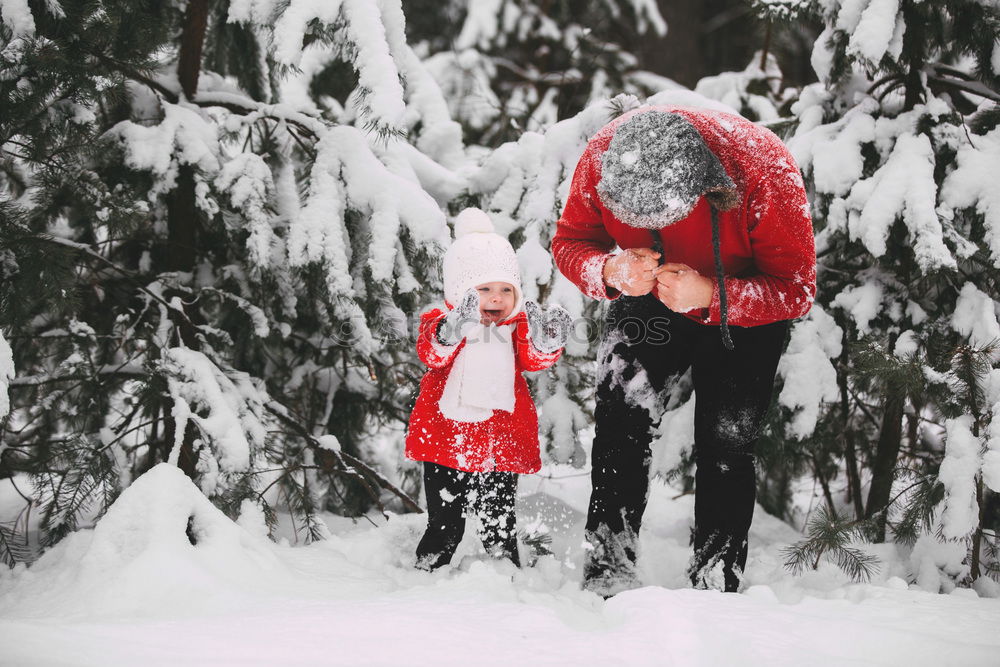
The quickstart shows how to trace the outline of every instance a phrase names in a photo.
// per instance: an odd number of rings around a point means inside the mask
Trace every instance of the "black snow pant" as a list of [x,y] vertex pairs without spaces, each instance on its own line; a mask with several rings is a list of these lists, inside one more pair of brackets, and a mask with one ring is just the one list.
[[416,549],[417,566],[423,569],[434,570],[449,563],[464,534],[468,507],[479,516],[479,536],[488,553],[494,558],[507,559],[520,566],[517,544],[515,506],[518,474],[509,472],[467,472],[428,462],[423,462],[423,475],[428,514],[427,528]]
[[592,454],[592,490],[586,527],[588,550],[584,571],[585,587],[609,595],[634,585],[637,538],[647,500],[651,441],[672,391],[690,367],[696,399],[694,449],[696,468],[694,555],[688,572],[693,586],[737,591],[747,557],[747,539],[755,502],[755,472],[753,451],[773,393],[773,382],[790,323],[783,321],[755,327],[730,327],[734,350],[724,348],[719,327],[699,324],[669,310],[651,295],[640,297],[621,297],[610,305],[598,358],[599,374],[596,401],[596,431]]

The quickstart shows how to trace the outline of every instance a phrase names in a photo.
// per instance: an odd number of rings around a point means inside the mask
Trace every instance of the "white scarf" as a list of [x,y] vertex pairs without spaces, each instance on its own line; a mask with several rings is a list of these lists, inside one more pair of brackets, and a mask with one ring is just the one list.
[[442,415],[451,420],[462,422],[479,422],[490,419],[496,409],[514,412],[514,388],[515,364],[512,337],[513,325],[496,326],[477,324],[466,330],[466,343],[453,362],[438,405]]

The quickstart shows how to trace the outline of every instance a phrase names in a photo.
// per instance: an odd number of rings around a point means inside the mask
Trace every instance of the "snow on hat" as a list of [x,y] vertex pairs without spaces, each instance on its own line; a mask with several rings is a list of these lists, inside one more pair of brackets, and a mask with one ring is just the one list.
[[[728,301],[720,246],[719,211],[732,210],[739,202],[738,190],[716,155],[710,150],[699,132],[688,120],[677,114],[651,110],[637,113],[617,127],[608,148],[602,156],[602,177],[596,188],[603,205],[623,222],[633,227],[660,230],[687,217],[703,195],[711,205],[712,241],[716,278],[719,288],[722,341],[727,349],[733,349],[728,323]],[[663,254],[659,234],[651,230],[653,248]]]
[[736,186],[696,129],[688,120],[677,114],[652,110],[637,113],[617,127],[608,148],[602,156],[602,173],[597,192],[603,204],[622,221],[635,228],[661,229],[687,217],[703,194],[717,210],[729,210],[738,204]]
[[507,239],[496,233],[492,221],[486,213],[477,208],[465,208],[455,219],[455,240],[445,253],[443,264],[443,276],[445,300],[453,306],[457,306],[468,289],[490,282],[505,282],[515,286],[516,300],[511,315],[517,314],[521,310],[523,299],[519,267],[514,249]]

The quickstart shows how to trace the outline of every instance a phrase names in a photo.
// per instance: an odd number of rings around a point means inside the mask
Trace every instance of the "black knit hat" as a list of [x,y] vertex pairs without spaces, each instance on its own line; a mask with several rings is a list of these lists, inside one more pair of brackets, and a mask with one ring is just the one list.
[[[712,207],[712,239],[716,273],[720,294],[722,339],[728,350],[733,348],[727,321],[728,313],[725,279],[721,258],[718,212],[733,209],[739,202],[738,190],[716,155],[709,149],[701,135],[689,121],[678,114],[652,110],[637,113],[617,127],[608,148],[602,156],[602,177],[596,188],[603,205],[623,222],[633,227],[660,230],[687,217],[703,195]],[[653,247],[662,253],[659,234],[652,230]]]

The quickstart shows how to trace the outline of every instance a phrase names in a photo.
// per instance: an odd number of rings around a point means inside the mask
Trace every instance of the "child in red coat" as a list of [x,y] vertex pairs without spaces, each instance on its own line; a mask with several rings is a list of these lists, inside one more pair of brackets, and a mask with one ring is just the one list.
[[518,474],[537,472],[540,467],[537,414],[523,372],[543,370],[557,361],[570,331],[570,316],[556,305],[543,312],[535,302],[523,300],[517,258],[509,242],[495,232],[488,215],[476,208],[462,210],[455,222],[456,239],[444,256],[443,275],[447,310],[434,309],[422,315],[417,344],[418,357],[429,367],[423,378],[406,436],[406,457],[423,462],[424,487],[428,511],[428,526],[417,548],[417,567],[432,570],[449,563],[464,533],[467,507],[479,515],[481,541],[492,556],[509,559],[519,566],[514,509]]

